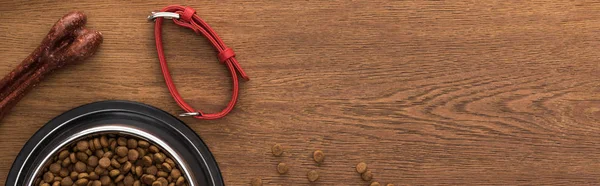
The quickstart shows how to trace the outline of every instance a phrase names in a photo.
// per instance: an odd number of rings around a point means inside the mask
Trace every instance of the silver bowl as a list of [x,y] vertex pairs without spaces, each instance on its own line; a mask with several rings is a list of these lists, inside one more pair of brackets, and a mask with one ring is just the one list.
[[71,110],[53,119],[37,131],[24,146],[14,162],[7,178],[6,185],[33,185],[36,178],[40,176],[45,165],[48,165],[52,157],[67,146],[75,141],[89,136],[109,133],[134,136],[148,141],[156,145],[171,156],[178,165],[190,186],[220,186],[224,185],[222,177],[217,164],[209,150],[196,133],[179,120],[171,115],[154,107],[138,103],[125,101],[104,101],[88,104]]

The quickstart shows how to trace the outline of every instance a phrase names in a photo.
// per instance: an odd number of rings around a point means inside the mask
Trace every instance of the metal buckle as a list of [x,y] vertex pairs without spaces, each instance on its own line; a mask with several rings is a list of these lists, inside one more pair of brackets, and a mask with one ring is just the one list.
[[152,21],[156,19],[157,18],[176,19],[179,19],[180,17],[180,15],[176,13],[170,12],[151,12],[151,15],[147,17],[148,21]]
[[183,113],[178,116],[182,117],[193,116],[197,116],[202,115],[198,112],[186,112],[188,113]]

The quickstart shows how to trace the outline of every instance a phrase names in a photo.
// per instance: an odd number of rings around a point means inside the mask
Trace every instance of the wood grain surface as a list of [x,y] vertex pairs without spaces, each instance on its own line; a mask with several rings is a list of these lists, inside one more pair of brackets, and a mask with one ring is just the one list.
[[[76,106],[100,100],[131,100],[146,103],[176,114],[183,112],[170,97],[162,79],[155,49],[152,24],[145,19],[150,12],[171,4],[189,4],[219,33],[227,44],[236,51],[238,59],[253,80],[242,84],[239,103],[231,114],[222,120],[206,121],[183,118],[205,141],[217,159],[227,185],[248,185],[253,177],[261,177],[266,185],[309,185],[306,172],[317,169],[322,177],[313,185],[367,185],[353,169],[361,160],[368,163],[376,182],[400,185],[600,185],[600,47],[600,1],[257,1],[240,0],[183,2],[145,1],[12,1],[0,2],[0,74],[6,74],[35,48],[56,20],[71,10],[81,10],[88,14],[88,27],[101,31],[106,39],[99,52],[83,64],[68,67],[50,76],[21,101],[0,123],[0,186],[4,183],[10,166],[21,148],[34,132],[50,119]],[[164,32],[166,55],[176,83],[181,93],[190,104],[207,112],[219,111],[229,99],[231,88],[227,70],[217,61],[216,54],[205,39],[166,21]],[[310,159],[317,148],[326,153],[325,164],[318,166]],[[282,144],[286,151],[284,157],[272,157],[270,147],[276,143]],[[278,161],[291,165],[289,174],[281,176],[275,171]]]

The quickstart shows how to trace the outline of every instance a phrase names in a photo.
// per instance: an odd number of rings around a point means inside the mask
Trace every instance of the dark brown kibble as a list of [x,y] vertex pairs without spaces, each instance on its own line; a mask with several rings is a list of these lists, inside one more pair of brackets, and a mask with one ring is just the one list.
[[362,174],[363,173],[368,170],[366,169],[368,168],[366,163],[362,162],[358,163],[356,166],[356,170],[357,172]]
[[113,168],[117,168],[117,169],[121,167],[121,165],[116,159],[112,159],[111,161],[111,165]]
[[99,167],[106,168],[108,168],[111,164],[111,160],[109,158],[105,157],[104,157],[100,159],[99,162]]
[[123,182],[125,186],[133,186],[133,185],[135,181],[134,177],[132,175],[128,175],[124,178]]
[[99,180],[95,180],[94,182],[93,180],[91,186],[102,186],[101,182]]
[[100,137],[100,143],[102,148],[105,148],[109,146],[108,140],[106,136],[104,136],[104,135]]
[[367,170],[367,171],[361,174],[361,178],[365,181],[370,181],[372,179],[373,175],[371,171],[372,170]]
[[78,173],[76,172],[71,172],[70,175],[70,177],[72,180],[76,180],[78,176]]
[[88,179],[89,178],[89,174],[84,172],[85,173],[79,173],[77,177],[77,179],[85,179],[83,178]]
[[117,146],[118,145],[116,139],[115,141],[111,141],[109,147],[110,150],[115,150],[115,149]]
[[159,163],[163,163],[165,159],[165,158],[164,154],[160,153],[155,153],[154,156],[154,162]]
[[51,172],[57,174],[60,172],[61,168],[62,168],[60,164],[54,163],[52,164],[51,164],[49,169],[50,171]]
[[129,162],[125,162],[121,167],[122,172],[128,172],[130,171],[132,167],[132,163],[128,161]]
[[283,153],[283,147],[279,144],[275,144],[272,148],[272,153],[273,155],[278,157],[282,155]]
[[139,153],[138,151],[133,149],[129,149],[127,156],[129,161],[136,161],[139,157]]
[[88,178],[91,180],[98,180],[99,179],[99,175],[94,172],[90,172]]
[[116,148],[116,153],[119,157],[123,157],[127,156],[128,152],[128,151],[127,147],[121,146],[120,146]]
[[324,160],[325,156],[323,152],[324,151],[319,150],[315,150],[317,151],[314,151],[313,156],[314,161],[318,163],[322,163]]
[[127,144],[127,139],[123,137],[119,137],[117,140],[118,145],[121,146],[126,146]]
[[84,178],[85,179],[78,179],[75,183],[75,185],[80,186],[86,186],[89,182],[89,180]]
[[114,178],[115,177],[119,175],[120,173],[121,172],[117,169],[114,169],[109,172],[109,176]]
[[145,173],[148,174],[152,175],[156,175],[158,170],[156,166],[152,165],[152,166],[146,168]]
[[128,161],[128,157],[126,156],[124,157],[119,158],[116,160],[120,163],[124,163]]
[[104,151],[102,150],[96,150],[95,152],[95,156],[99,158],[103,157],[104,155]]
[[109,158],[109,159],[113,157],[114,153],[111,151],[104,151],[104,155],[101,157],[104,157]]
[[145,156],[146,154],[146,150],[142,148],[139,147],[135,150],[138,152],[138,156],[141,157]]
[[68,167],[71,163],[70,158],[65,158],[61,163],[62,167]]
[[156,182],[153,182],[151,186],[163,186],[162,183],[163,182],[158,181],[154,181]]
[[108,176],[102,176],[100,179],[101,184],[102,186],[106,186],[110,185],[110,184],[112,181],[110,177]]
[[68,157],[70,153],[69,152],[68,150],[64,150],[60,152],[58,158],[58,159],[63,160]]
[[96,167],[98,165],[98,161],[99,161],[98,157],[94,156],[90,156],[92,157],[89,157],[87,161],[87,165],[94,167]]
[[378,182],[373,182],[369,185],[372,186],[380,186],[380,183]]
[[60,181],[56,181],[51,185],[54,186],[60,186],[61,185]]
[[[44,183],[40,184],[40,186],[49,186],[51,185],[47,183]],[[37,185],[37,184],[36,183],[36,185]]]
[[50,172],[46,172],[43,176],[43,181],[47,183],[52,183],[50,182],[54,181],[54,174],[53,174]]
[[118,175],[114,180],[114,182],[120,182],[124,179],[124,175]]
[[75,165],[74,170],[79,173],[86,172],[87,168],[86,164],[80,161],[81,162],[77,162]]
[[102,173],[105,173],[106,169],[101,167],[100,165],[98,166],[94,169],[94,173],[95,173],[100,176],[104,174]]
[[138,146],[142,148],[148,148],[149,147],[149,143],[148,142],[143,140],[139,140],[138,142]]
[[59,176],[61,177],[65,177],[69,176],[69,172],[67,168],[62,168],[59,172]]
[[148,148],[148,151],[151,153],[158,153],[159,151],[159,150],[156,146],[152,145]]
[[99,138],[94,138],[94,141],[93,139],[95,149],[93,150],[100,149],[102,148],[102,146]]
[[161,164],[162,170],[168,173],[171,172],[172,168],[171,165],[166,162],[165,162]]
[[181,172],[177,169],[173,169],[171,172],[170,176],[174,178],[175,179],[181,177]]
[[141,181],[137,180],[135,182],[134,180],[133,186],[141,186]]
[[144,166],[148,166],[152,165],[152,158],[149,156],[144,156],[142,159],[142,163]]
[[60,181],[63,179],[61,177],[57,176],[55,176],[54,181]]
[[75,153],[70,153],[69,156],[71,162],[73,163],[77,161],[77,159],[75,155]]
[[167,180],[165,180],[167,179],[163,177],[159,177],[158,179],[157,177],[157,181],[161,182],[163,184],[161,185],[167,186],[169,184]]
[[71,178],[69,177],[65,177],[67,178],[63,178],[60,183],[61,185],[62,186],[72,186],[73,184],[73,182]]
[[165,178],[169,176],[169,173],[168,173],[164,171],[158,171],[156,175],[159,177],[165,177]]
[[287,165],[288,164],[283,163],[279,163],[277,166],[277,170],[279,174],[286,174],[288,172],[289,168]]
[[166,158],[165,161],[167,163],[172,166],[171,167],[171,168],[175,168],[176,166],[176,165],[172,159],[168,158]]
[[183,177],[179,177],[176,182],[176,185],[179,186],[183,185],[184,181],[185,183],[185,178]]
[[147,184],[152,184],[155,180],[156,182],[156,180],[155,176],[151,175],[146,175],[142,176],[142,181]]
[[78,151],[79,151],[83,152],[89,148],[89,144],[88,141],[79,141],[76,146]]
[[312,170],[307,173],[307,177],[310,182],[316,182],[314,181],[318,180],[319,176],[318,172],[316,170]]
[[142,176],[143,173],[142,166],[137,166],[135,169],[135,174],[138,176]]
[[91,139],[88,141],[89,147],[87,150],[95,150],[96,149],[94,144],[93,139]]
[[138,145],[137,140],[133,139],[128,139],[127,142],[127,148],[132,149],[138,148],[137,147]]
[[251,185],[254,186],[261,186],[263,185],[262,180],[261,178],[253,178],[251,181]]
[[88,156],[85,152],[77,152],[76,157],[78,158],[76,159],[83,162],[87,162]]

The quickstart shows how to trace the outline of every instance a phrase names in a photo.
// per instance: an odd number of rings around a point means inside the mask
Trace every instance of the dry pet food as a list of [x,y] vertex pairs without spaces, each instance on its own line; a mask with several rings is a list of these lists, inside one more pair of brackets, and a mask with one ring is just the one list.
[[273,155],[278,157],[282,155],[283,153],[283,147],[279,144],[275,144],[272,148],[272,153]]
[[367,171],[367,164],[363,162],[361,162],[356,165],[356,170],[357,172],[362,174],[363,173]]
[[253,178],[251,181],[251,185],[254,186],[261,186],[263,185],[262,180],[261,178]]
[[286,174],[288,172],[289,168],[287,164],[283,163],[279,163],[277,166],[277,170],[279,174]]
[[311,170],[307,173],[307,177],[310,182],[316,182],[314,181],[318,180],[319,176],[318,172],[315,170]]
[[378,182],[373,182],[369,185],[372,186],[380,186],[380,183]]
[[36,180],[36,185],[43,186],[109,186],[113,185],[120,186],[140,186],[144,185],[159,186],[187,186],[186,178],[172,159],[156,146],[146,141],[130,136],[120,136],[109,134],[108,135],[94,136],[80,140],[70,145],[64,150],[60,151],[44,169],[42,174]]
[[319,150],[315,150],[317,151],[314,151],[313,156],[314,161],[316,161],[318,163],[322,163],[324,160],[325,156],[323,152],[324,151]]
[[373,175],[371,171],[372,170],[367,170],[367,171],[361,174],[361,178],[365,181],[370,181],[372,179]]

